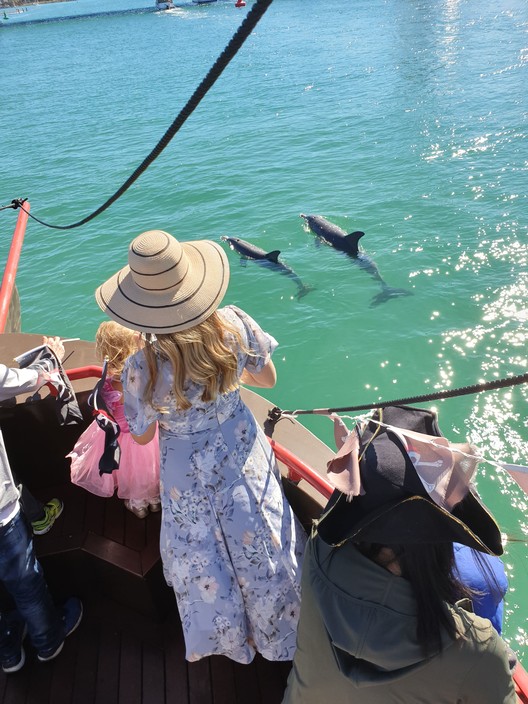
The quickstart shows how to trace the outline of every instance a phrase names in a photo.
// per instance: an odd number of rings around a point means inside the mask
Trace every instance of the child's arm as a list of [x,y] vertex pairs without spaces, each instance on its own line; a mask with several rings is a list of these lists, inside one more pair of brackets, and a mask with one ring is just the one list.
[[141,435],[134,435],[132,432],[131,435],[135,442],[141,445],[145,445],[152,441],[155,435],[157,425],[156,421],[148,426],[147,430]]
[[240,378],[241,383],[252,386],[264,388],[271,388],[275,386],[277,379],[277,375],[275,367],[271,359],[270,359],[266,365],[259,371],[250,371],[246,368],[244,369]]

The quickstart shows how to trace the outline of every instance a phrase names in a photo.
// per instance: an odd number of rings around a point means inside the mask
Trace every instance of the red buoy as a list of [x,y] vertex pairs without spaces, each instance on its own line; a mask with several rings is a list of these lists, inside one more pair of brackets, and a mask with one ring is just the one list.
[[246,5],[246,4],[245,0],[237,0],[235,4],[235,7],[245,7]]

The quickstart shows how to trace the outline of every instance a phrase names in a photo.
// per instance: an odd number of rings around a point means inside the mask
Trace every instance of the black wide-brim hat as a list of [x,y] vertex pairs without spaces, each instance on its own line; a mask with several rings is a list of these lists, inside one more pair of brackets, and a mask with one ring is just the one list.
[[[348,540],[389,545],[448,542],[458,542],[485,553],[500,556],[503,552],[500,529],[492,515],[480,499],[469,479],[464,486],[464,471],[449,477],[450,483],[459,482],[455,488],[463,497],[450,510],[434,501],[420,477],[398,433],[392,432],[390,428],[399,428],[434,437],[443,437],[438,425],[436,415],[431,411],[402,406],[392,406],[375,411],[371,420],[360,433],[359,465],[363,493],[351,499],[339,490],[334,491],[317,525],[317,533],[329,545],[338,545]],[[468,461],[463,458],[461,464]]]

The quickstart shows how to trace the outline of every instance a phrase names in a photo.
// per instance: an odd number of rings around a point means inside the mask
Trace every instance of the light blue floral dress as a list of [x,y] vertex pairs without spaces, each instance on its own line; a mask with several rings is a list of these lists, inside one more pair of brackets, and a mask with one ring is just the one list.
[[[133,434],[142,434],[152,422],[158,421],[161,463],[160,469],[162,516],[160,547],[166,580],[175,592],[185,638],[187,659],[191,662],[212,654],[221,654],[241,663],[251,663],[256,650],[269,660],[292,660],[295,648],[297,620],[299,615],[301,562],[305,544],[305,534],[285,498],[271,447],[252,414],[240,398],[239,390],[220,395],[212,402],[201,401],[202,387],[189,381],[184,390],[193,407],[185,411],[177,409],[172,390],[173,376],[170,363],[160,360],[153,402],[159,407],[168,407],[170,412],[162,414],[142,400],[148,376],[144,355],[141,350],[127,361],[122,377],[126,417]],[[259,372],[268,361],[278,342],[262,330],[250,316],[234,306],[227,306],[217,312],[240,332],[245,346],[252,354],[238,350],[238,371]]]

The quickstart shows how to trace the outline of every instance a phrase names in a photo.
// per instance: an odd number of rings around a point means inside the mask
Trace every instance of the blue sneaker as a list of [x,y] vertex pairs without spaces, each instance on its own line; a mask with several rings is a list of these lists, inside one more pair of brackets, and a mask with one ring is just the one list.
[[23,642],[27,632],[27,627],[17,612],[13,612],[9,614],[2,614],[0,617],[1,620],[0,655],[1,666],[4,673],[13,673],[19,671],[25,663],[25,652],[23,646]]
[[[76,597],[70,597],[63,605],[61,618],[64,625],[65,638],[75,631],[82,619],[83,611],[82,602]],[[52,660],[62,651],[64,644],[64,639],[57,648],[51,650],[39,652],[37,656],[39,661],[44,662]]]

